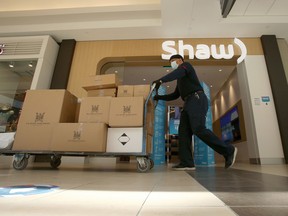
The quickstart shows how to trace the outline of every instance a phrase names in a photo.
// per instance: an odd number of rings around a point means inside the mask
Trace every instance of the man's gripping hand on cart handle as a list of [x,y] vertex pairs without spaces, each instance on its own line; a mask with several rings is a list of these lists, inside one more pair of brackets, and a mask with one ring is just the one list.
[[157,101],[162,99],[161,95],[156,95],[152,98]]
[[152,85],[155,84],[155,89],[158,90],[162,83],[162,80],[158,79],[158,80],[153,81]]

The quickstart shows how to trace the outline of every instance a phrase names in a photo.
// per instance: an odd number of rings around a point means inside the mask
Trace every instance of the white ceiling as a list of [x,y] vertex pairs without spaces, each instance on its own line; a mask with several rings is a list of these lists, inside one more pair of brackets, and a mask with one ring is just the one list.
[[[39,35],[50,35],[60,43],[63,39],[75,39],[76,41],[99,40],[137,39],[174,38],[210,38],[259,37],[262,35],[272,34],[279,38],[283,38],[288,39],[288,0],[237,0],[233,8],[227,18],[222,18],[220,4],[220,0],[123,0],[111,0],[107,1],[97,0],[92,1],[90,0],[51,0],[47,1],[31,0],[20,1],[18,0],[11,0],[7,1],[1,1],[0,14],[0,37]],[[225,68],[220,64],[216,66],[197,66],[199,77],[209,83],[214,85],[216,93],[219,88],[235,67],[229,67]],[[162,68],[153,69],[158,78],[161,73]],[[220,67],[224,68],[222,74],[218,71]],[[146,73],[144,71],[136,80]],[[155,77],[150,75],[149,81]]]
[[25,35],[40,35],[47,34],[51,35],[58,41],[74,38],[78,41],[97,40],[138,39],[163,38],[190,38],[237,37],[258,37],[264,34],[274,34],[280,38],[288,38],[288,0],[237,0],[233,8],[227,18],[221,18],[220,0],[115,0],[104,1],[100,0],[60,0],[51,0],[47,1],[29,0],[24,1],[14,0],[8,1],[1,1],[0,16],[0,37],[6,36]]
[[73,38],[79,41],[91,40],[120,39],[134,39],[136,32],[145,32],[151,28],[154,33],[154,27],[161,27],[161,14],[160,1],[150,0],[111,0],[107,1],[75,0],[52,0],[46,1],[28,0],[26,1],[10,0],[5,2],[1,2],[0,15],[0,36],[29,35],[51,35],[59,42],[63,39],[69,39]]

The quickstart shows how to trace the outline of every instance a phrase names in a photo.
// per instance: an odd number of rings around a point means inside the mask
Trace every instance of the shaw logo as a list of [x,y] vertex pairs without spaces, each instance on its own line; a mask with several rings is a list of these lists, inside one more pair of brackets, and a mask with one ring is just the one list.
[[0,55],[3,54],[4,50],[5,44],[0,44]]
[[[162,44],[162,50],[170,54],[163,54],[161,55],[162,59],[169,60],[172,55],[177,54],[184,56],[184,50],[187,50],[189,54],[189,59],[194,59],[194,57],[201,60],[208,59],[212,56],[215,59],[232,59],[234,55],[234,49],[233,44],[229,44],[227,47],[227,51],[226,53],[225,45],[221,44],[220,44],[218,48],[215,44],[213,44],[209,47],[208,45],[204,44],[200,44],[196,45],[196,51],[192,45],[183,43],[183,40],[179,40],[178,43],[178,51],[175,47],[177,42],[169,40],[171,41],[164,41]],[[237,61],[238,64],[242,62],[245,58],[247,54],[247,50],[245,45],[242,41],[237,38],[234,38],[234,43],[240,48],[241,52],[241,54]]]

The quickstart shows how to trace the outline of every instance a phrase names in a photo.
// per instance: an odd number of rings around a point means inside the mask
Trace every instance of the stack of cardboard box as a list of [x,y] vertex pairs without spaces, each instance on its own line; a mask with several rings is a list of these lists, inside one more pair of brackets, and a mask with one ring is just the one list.
[[[107,75],[98,75],[88,78],[83,87],[87,92],[87,98],[82,98],[79,116],[79,122],[84,121],[101,121],[108,124],[108,130],[106,152],[113,153],[140,153],[143,151],[151,151],[153,130],[154,108],[152,101],[149,100],[145,122],[143,118],[145,110],[144,103],[148,96],[150,91],[150,85],[119,85],[120,83],[116,74],[111,74]],[[87,111],[94,108],[98,114]],[[100,119],[97,117],[101,112],[104,119]],[[146,149],[143,149],[143,144],[144,140],[147,144]],[[98,97],[101,96],[113,96],[108,99],[107,97]],[[144,130],[144,125],[145,127],[148,130]],[[102,102],[106,99],[106,103]]]
[[13,146],[13,150],[38,151],[51,151],[51,146],[52,138],[54,129],[57,124],[74,122],[77,103],[77,98],[66,90],[28,90],[26,94],[22,109],[14,142]]
[[[139,153],[144,152],[151,152],[151,146],[153,130],[153,121],[152,116],[154,106],[150,100],[148,104],[145,111],[145,101],[149,95],[150,89],[150,85],[118,85],[117,98],[112,98],[109,116],[109,123],[107,143],[107,152],[122,152],[126,153],[133,152]],[[145,150],[144,148],[144,141],[147,145]],[[147,121],[149,117],[149,131]],[[142,119],[144,115],[147,119]],[[146,115],[143,114],[146,110]]]
[[117,75],[115,74],[109,74],[105,75],[101,75],[87,76],[84,81],[83,88],[87,91],[87,95],[88,97],[99,96],[109,96],[116,97],[117,86],[120,84],[120,81]]
[[[149,100],[145,122],[143,118],[145,110],[144,107],[144,100],[148,96],[150,89],[150,85],[128,86],[119,86],[119,81],[115,73],[108,75],[99,75],[87,77],[84,83],[83,87],[87,92],[87,97],[80,98],[77,105],[77,98],[66,90],[29,90],[25,99],[13,148],[13,150],[36,151],[86,152],[139,153],[143,151],[143,140],[147,143],[147,150],[151,151],[151,146],[153,130],[154,110],[153,103]],[[118,93],[116,98],[117,87]]]

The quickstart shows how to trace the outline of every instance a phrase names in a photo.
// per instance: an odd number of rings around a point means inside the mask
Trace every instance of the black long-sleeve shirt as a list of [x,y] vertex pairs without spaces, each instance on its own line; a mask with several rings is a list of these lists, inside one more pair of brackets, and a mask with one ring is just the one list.
[[175,80],[177,80],[177,84],[176,88],[174,92],[170,94],[161,96],[160,97],[159,99],[168,101],[177,99],[180,95],[183,101],[184,100],[186,96],[194,92],[203,90],[195,71],[193,67],[190,63],[186,62],[185,62],[178,66],[178,68],[166,75],[159,79],[163,82],[163,83],[168,82]]

